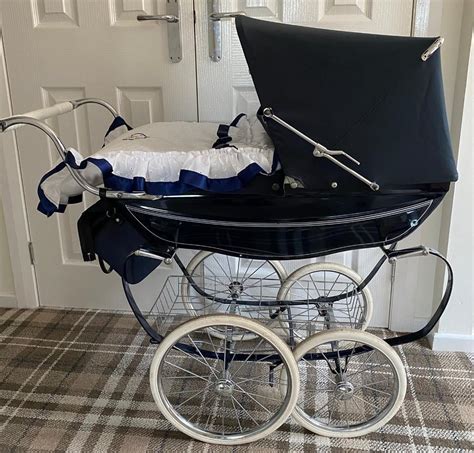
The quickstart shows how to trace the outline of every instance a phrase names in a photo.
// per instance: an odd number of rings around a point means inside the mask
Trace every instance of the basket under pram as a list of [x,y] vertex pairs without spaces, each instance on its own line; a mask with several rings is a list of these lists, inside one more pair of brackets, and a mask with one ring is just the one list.
[[[441,202],[457,175],[449,141],[440,73],[439,39],[377,36],[296,27],[239,17],[236,26],[262,106],[257,113],[258,121],[243,135],[238,123],[242,117],[227,125],[181,124],[194,133],[175,141],[165,132],[177,127],[169,122],[132,130],[108,102],[85,98],[0,121],[2,132],[25,123],[39,128],[52,139],[63,161],[44,177],[39,186],[40,210],[47,215],[65,210],[68,203],[79,201],[84,189],[100,199],[83,213],[77,225],[84,261],[98,260],[103,271],[119,273],[131,309],[157,349],[150,368],[150,389],[161,412],[178,429],[199,440],[226,445],[252,442],[275,431],[291,414],[300,424],[320,435],[343,437],[364,435],[386,424],[400,408],[406,391],[406,376],[401,360],[392,347],[423,337],[434,327],[447,305],[453,284],[451,266],[437,251],[421,246],[398,250],[397,243],[418,228]],[[443,261],[447,270],[447,286],[439,306],[427,325],[418,331],[384,340],[364,331],[370,322],[373,302],[368,284],[385,262],[413,256],[431,256]],[[87,159],[66,147],[52,129],[40,120],[72,110],[90,102],[104,106],[115,116],[105,147]],[[288,274],[283,260],[309,258],[369,247],[380,247],[383,256],[365,278],[337,263],[310,263]],[[132,289],[163,263],[174,260],[183,275],[168,277],[149,313],[143,313]],[[179,255],[182,249],[200,250],[188,263]],[[349,74],[359,82],[356,92],[343,80]],[[153,127],[164,133],[155,138]]]

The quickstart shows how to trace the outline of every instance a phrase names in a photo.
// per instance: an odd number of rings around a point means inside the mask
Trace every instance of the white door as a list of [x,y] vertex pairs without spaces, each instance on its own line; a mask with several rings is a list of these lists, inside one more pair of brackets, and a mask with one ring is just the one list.
[[[168,48],[167,25],[161,22],[137,22],[137,15],[166,14],[166,0],[3,0],[0,4],[7,65],[14,113],[21,113],[44,107],[64,100],[92,97],[102,98],[117,106],[121,114],[134,126],[154,121],[197,120],[197,106],[193,14],[192,1],[182,1],[180,10],[182,49],[182,60],[178,63],[171,63]],[[25,127],[16,131],[30,228],[34,251],[36,275],[41,305],[67,307],[127,308],[119,278],[113,274],[107,276],[101,273],[96,263],[86,263],[82,261],[76,227],[77,218],[86,206],[94,201],[86,196],[83,204],[69,206],[65,214],[47,218],[35,210],[38,202],[36,192],[39,179],[59,158],[41,132]],[[112,119],[108,112],[96,106],[82,108],[49,122],[65,142],[87,156],[101,147],[104,133]]]
[[[209,54],[208,18],[212,8],[219,12],[229,12],[242,11],[249,16],[262,19],[304,26],[383,34],[411,35],[413,1],[409,0],[215,0],[196,2],[196,17],[197,67],[199,102],[199,117],[201,121],[213,121],[230,120],[242,111],[253,115],[260,106],[239,41],[233,20],[221,20],[221,40],[222,58],[217,62],[212,61]],[[391,267],[385,264],[369,286],[374,297],[374,310],[371,325],[388,327],[390,313]],[[342,263],[354,269],[363,276],[367,275],[382,254],[378,249],[342,253],[311,261],[325,261]],[[296,262],[287,262],[283,265],[290,272],[310,260],[301,260]],[[350,74],[347,74],[347,83],[352,84]]]

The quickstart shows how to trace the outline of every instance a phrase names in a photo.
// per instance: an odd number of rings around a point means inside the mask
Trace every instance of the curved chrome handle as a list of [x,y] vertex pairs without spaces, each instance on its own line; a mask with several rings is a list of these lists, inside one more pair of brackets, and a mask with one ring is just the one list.
[[230,19],[246,15],[245,11],[223,12],[219,12],[220,6],[220,0],[207,0],[208,6],[207,10],[209,14],[208,19],[208,31],[209,55],[212,61],[219,62],[222,57],[222,43],[221,24],[221,20]]
[[247,14],[243,11],[238,11],[234,12],[216,12],[212,13],[208,16],[211,21],[219,21],[223,19],[229,19],[234,18],[238,16],[244,16]]
[[179,18],[175,15],[168,14],[170,15],[138,15],[137,18],[138,21],[165,21],[168,23],[177,23],[179,22]]

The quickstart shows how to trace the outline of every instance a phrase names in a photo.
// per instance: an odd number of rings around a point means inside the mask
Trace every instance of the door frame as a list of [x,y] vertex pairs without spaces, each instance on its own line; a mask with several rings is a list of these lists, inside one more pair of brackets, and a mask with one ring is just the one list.
[[[40,302],[34,265],[31,264],[30,247],[30,234],[19,159],[19,152],[16,141],[15,132],[0,134],[0,164],[5,170],[3,177],[2,198],[6,223],[7,237],[14,280],[16,304],[12,301],[12,305],[21,308],[36,308],[40,306]],[[435,0],[414,0],[412,20],[412,36],[437,35],[441,28],[441,21],[442,3]],[[399,330],[401,319],[396,315],[402,313],[406,324],[406,319],[414,319],[414,308],[412,304],[408,305],[402,294],[400,282],[405,278],[396,278],[393,283],[393,297],[390,303],[389,328]],[[0,101],[0,116],[12,114],[12,109],[7,70],[0,21],[0,98],[6,101]],[[400,273],[399,276],[408,277],[408,272]]]
[[[8,132],[0,135],[0,166],[3,171],[0,179],[2,183],[2,198],[7,238],[10,255],[10,260],[14,282],[15,294],[5,299],[1,306],[10,306],[18,308],[37,308],[40,304],[35,270],[30,253],[30,233],[25,201],[23,191],[23,184],[15,132]],[[12,115],[12,109],[2,31],[1,22],[0,23],[0,117]]]

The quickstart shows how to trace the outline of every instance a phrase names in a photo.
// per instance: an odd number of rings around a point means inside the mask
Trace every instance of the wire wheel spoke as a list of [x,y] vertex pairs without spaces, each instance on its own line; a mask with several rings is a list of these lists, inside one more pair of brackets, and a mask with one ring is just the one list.
[[[231,322],[215,322],[206,324],[198,318],[184,324],[197,323],[200,327],[193,330],[184,330],[186,326],[182,324],[177,330],[182,329],[182,333],[179,337],[172,332],[165,340],[174,342],[163,352],[159,362],[150,374],[152,382],[157,381],[157,391],[153,391],[153,395],[164,415],[174,414],[169,420],[191,432],[210,440],[209,436],[217,436],[224,442],[237,433],[244,436],[256,436],[263,432],[269,431],[276,422],[280,424],[285,420],[294,406],[297,394],[294,390],[282,393],[278,390],[279,376],[270,377],[270,358],[278,360],[277,374],[283,369],[289,371],[288,365],[296,366],[290,350],[272,333],[255,322],[234,316],[221,315],[201,318],[232,319],[239,320],[236,326]],[[209,327],[211,325],[232,340],[214,338]],[[235,340],[233,333],[239,330],[240,338]],[[183,352],[183,344],[191,348]],[[251,341],[244,339],[249,335],[253,335]],[[271,335],[270,339],[265,335]]]
[[[269,309],[259,303],[264,300],[277,301],[277,296],[282,281],[286,276],[279,263],[267,260],[245,259],[241,257],[234,257],[223,254],[207,252],[200,252],[188,263],[187,270],[193,281],[183,277],[181,288],[182,296],[186,311],[193,316],[205,314],[224,313],[241,315],[248,318],[261,320],[266,324],[271,325],[273,320],[269,317]],[[209,327],[210,335],[219,338],[224,338],[224,333],[214,327]],[[249,333],[243,339],[250,340],[255,336]],[[236,338],[231,339],[241,339],[240,335],[236,332]],[[226,303],[221,303],[220,299],[225,299]],[[252,302],[245,306],[245,301]]]
[[[298,403],[295,413],[296,419],[307,428],[321,435],[338,435],[346,431],[352,435],[360,435],[369,431],[392,417],[403,401],[399,395],[404,395],[406,384],[402,363],[398,356],[394,357],[392,348],[373,335],[360,331],[347,329],[333,332],[330,330],[316,334],[308,341],[297,346],[294,353],[299,361],[299,368],[302,381]],[[362,349],[369,352],[359,353]]]
[[299,340],[303,340],[318,331],[344,327],[359,329],[365,329],[370,321],[372,310],[372,298],[367,287],[359,290],[359,286],[362,281],[361,277],[352,270],[342,265],[331,263],[313,263],[302,267],[289,276],[284,286],[284,291],[280,298],[284,300],[300,301],[302,305],[292,306],[291,319],[286,312],[281,315],[280,321],[285,329],[291,328],[295,337]]

